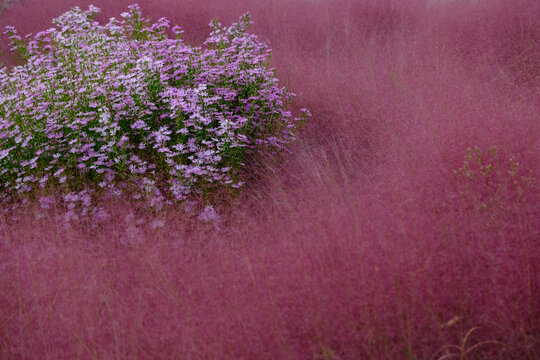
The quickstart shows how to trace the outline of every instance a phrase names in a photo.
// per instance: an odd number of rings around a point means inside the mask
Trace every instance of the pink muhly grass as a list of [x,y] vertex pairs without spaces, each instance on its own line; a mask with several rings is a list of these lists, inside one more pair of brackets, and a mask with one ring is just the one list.
[[[296,144],[280,163],[257,166],[241,197],[211,206],[201,200],[162,215],[141,212],[126,199],[102,204],[109,216],[96,228],[83,224],[64,227],[61,209],[41,209],[38,202],[18,211],[18,223],[0,216],[0,354],[7,359],[53,358],[330,359],[537,359],[540,310],[539,189],[538,65],[538,6],[535,1],[453,2],[428,6],[422,2],[374,1],[216,1],[140,2],[141,7],[155,19],[164,15],[182,26],[191,42],[201,41],[210,17],[219,17],[224,24],[249,10],[255,23],[252,31],[269,41],[274,51],[272,60],[282,84],[298,94],[296,103],[310,109],[314,115]],[[57,13],[41,2],[29,1],[24,5],[13,4],[0,18],[5,23],[25,13],[36,22],[27,21],[20,33],[41,30]],[[106,17],[124,8],[129,2],[100,3]],[[219,227],[205,215],[219,214]],[[72,3],[57,1],[58,8]]]

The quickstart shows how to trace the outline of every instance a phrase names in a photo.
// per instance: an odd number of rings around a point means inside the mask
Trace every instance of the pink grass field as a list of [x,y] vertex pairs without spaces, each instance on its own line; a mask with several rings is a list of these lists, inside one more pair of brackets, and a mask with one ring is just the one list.
[[[221,217],[217,224],[199,221],[200,210],[170,212],[158,219],[165,225],[158,227],[150,214],[134,214],[130,202],[103,204],[112,217],[99,227],[79,225],[68,228],[54,218],[55,209],[42,210],[31,204],[12,217],[0,216],[0,359],[429,359],[540,359],[540,4],[534,0],[455,1],[329,0],[139,0],[143,12],[155,19],[164,16],[184,28],[186,41],[199,45],[209,32],[208,23],[213,17],[228,25],[248,10],[255,24],[250,29],[273,48],[272,63],[282,84],[297,95],[293,108],[307,107],[313,114],[289,153],[275,163],[256,167],[240,197],[214,205]],[[0,16],[0,26],[13,25],[23,34],[49,28],[51,20],[73,6],[94,4],[102,9],[101,20],[119,16],[133,1],[26,0],[11,4]],[[4,38],[4,63],[11,64]]]

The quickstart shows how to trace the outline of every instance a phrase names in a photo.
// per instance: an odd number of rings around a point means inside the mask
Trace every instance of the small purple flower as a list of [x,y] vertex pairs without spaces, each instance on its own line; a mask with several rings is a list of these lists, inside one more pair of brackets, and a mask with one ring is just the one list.
[[54,200],[52,196],[45,196],[39,198],[40,208],[44,210],[48,209],[51,207],[54,202]]
[[154,219],[150,224],[150,228],[154,230],[158,228],[163,228],[165,226],[165,222],[161,220],[157,219]]
[[221,219],[217,213],[213,207],[214,206],[209,205],[208,204],[200,214],[199,213],[198,219],[204,222],[217,222]]
[[134,123],[131,126],[132,129],[137,130],[144,130],[146,131],[150,129],[147,124],[143,121],[139,119]]

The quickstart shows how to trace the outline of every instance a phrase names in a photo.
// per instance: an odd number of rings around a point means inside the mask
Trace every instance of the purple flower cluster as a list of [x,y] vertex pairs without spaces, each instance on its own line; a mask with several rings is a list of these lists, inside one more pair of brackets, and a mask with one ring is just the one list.
[[[6,27],[12,47],[25,62],[11,69],[0,68],[0,201],[9,202],[33,193],[35,189],[53,186],[63,189],[71,202],[88,203],[90,194],[99,192],[114,196],[128,191],[133,197],[167,201],[182,200],[208,186],[240,187],[242,183],[239,171],[248,152],[282,150],[293,140],[300,118],[293,119],[285,107],[293,95],[279,86],[273,69],[268,66],[269,48],[246,31],[251,19],[247,13],[228,28],[215,21],[211,23],[213,30],[203,47],[190,47],[181,40],[182,31],[178,26],[171,28],[164,17],[153,23],[142,17],[140,6],[132,4],[119,20],[113,18],[104,26],[93,20],[99,9],[93,6],[84,11],[76,7],[52,21],[56,26],[32,36],[20,37],[14,28]],[[72,193],[85,195],[76,201],[70,197]],[[305,110],[302,121],[310,114]]]

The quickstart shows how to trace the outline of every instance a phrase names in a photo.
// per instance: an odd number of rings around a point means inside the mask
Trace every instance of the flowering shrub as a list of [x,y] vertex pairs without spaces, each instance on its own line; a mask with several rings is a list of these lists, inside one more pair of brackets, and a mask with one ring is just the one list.
[[[104,26],[93,20],[99,9],[92,5],[86,12],[76,7],[52,21],[57,26],[22,39],[13,27],[6,27],[12,45],[23,63],[11,69],[0,68],[0,201],[9,202],[32,195],[36,189],[52,186],[62,189],[71,210],[79,206],[87,208],[93,195],[99,193],[111,196],[128,193],[136,199],[147,199],[154,205],[185,199],[187,195],[222,186],[235,189],[242,185],[240,170],[249,151],[282,151],[293,138],[299,118],[293,119],[286,106],[293,95],[280,87],[268,63],[270,49],[254,35],[245,33],[251,19],[248,13],[230,27],[223,27],[216,21],[212,22],[213,31],[202,47],[190,47],[181,40],[182,29],[177,26],[170,28],[169,21],[163,18],[154,23],[143,17],[139,5],[131,5],[119,20],[113,18]],[[302,120],[310,114],[307,110],[302,110]]]

